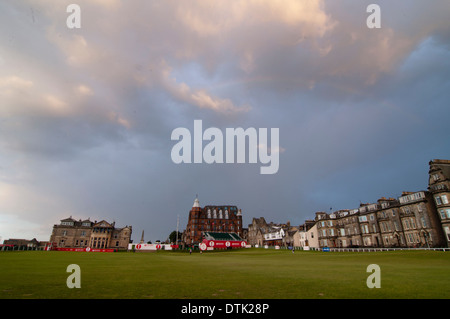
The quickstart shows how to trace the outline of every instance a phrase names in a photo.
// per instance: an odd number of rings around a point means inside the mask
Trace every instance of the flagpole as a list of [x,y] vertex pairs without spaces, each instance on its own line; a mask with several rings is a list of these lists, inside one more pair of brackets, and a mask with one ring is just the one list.
[[177,224],[176,237],[176,241],[175,245],[178,245],[178,236],[179,222],[179,215],[177,215]]

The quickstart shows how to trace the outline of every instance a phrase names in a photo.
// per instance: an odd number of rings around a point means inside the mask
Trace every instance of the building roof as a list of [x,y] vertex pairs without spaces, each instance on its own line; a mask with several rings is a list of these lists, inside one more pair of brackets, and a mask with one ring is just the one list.
[[204,235],[205,239],[210,240],[218,240],[237,241],[241,241],[243,240],[239,235],[235,233],[215,232],[205,232]]
[[199,201],[197,196],[194,201],[193,207],[200,207]]
[[450,160],[434,159],[432,162],[431,160],[429,164],[430,166],[430,173],[437,170],[441,170],[442,173],[446,179],[450,179]]

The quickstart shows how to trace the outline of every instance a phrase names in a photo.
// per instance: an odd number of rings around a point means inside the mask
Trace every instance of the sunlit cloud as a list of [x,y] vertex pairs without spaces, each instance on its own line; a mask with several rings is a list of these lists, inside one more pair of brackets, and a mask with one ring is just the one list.
[[226,98],[225,99],[212,96],[204,89],[196,89],[198,90],[191,89],[185,82],[178,83],[175,78],[171,77],[170,72],[170,67],[166,66],[162,71],[163,84],[167,91],[171,93],[173,97],[180,101],[197,107],[203,109],[208,109],[219,113],[230,114],[250,111],[250,106],[235,106],[233,102],[230,99]]

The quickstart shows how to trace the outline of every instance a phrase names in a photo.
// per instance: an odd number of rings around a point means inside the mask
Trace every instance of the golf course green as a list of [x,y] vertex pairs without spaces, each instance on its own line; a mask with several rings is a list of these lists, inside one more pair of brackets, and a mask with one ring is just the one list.
[[[230,251],[209,251],[201,254],[197,251],[191,254],[183,251],[162,251],[147,253],[119,252],[114,253],[35,251],[0,252],[0,299],[176,299],[362,299],[417,299],[450,299],[450,253],[441,251],[335,252],[299,251],[260,249],[241,249]],[[378,264],[380,288],[368,288],[367,281],[372,272],[367,272],[367,266]],[[67,271],[67,266],[78,265],[80,288],[69,288],[67,282],[72,273]]]

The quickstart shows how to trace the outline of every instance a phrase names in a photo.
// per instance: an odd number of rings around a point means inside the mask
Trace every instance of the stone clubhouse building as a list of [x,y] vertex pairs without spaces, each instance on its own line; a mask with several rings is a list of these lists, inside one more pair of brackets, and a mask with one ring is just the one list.
[[120,228],[115,228],[115,222],[110,223],[104,220],[98,221],[92,221],[88,219],[84,220],[77,220],[71,217],[61,220],[59,224],[54,225],[50,240],[51,246],[59,248],[80,248],[109,249],[126,250],[131,240],[132,226],[127,226]]

